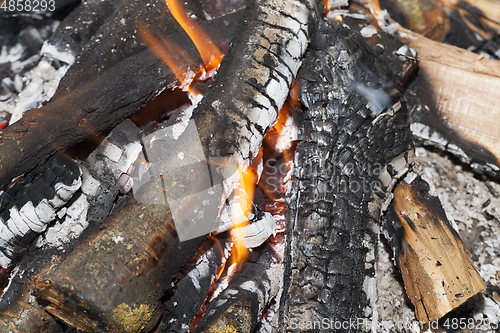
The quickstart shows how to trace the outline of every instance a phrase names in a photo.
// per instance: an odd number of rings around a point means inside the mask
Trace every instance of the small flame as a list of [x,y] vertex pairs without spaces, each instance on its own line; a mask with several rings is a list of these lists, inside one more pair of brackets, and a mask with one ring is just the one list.
[[223,54],[206,33],[198,26],[194,20],[189,17],[178,0],[165,0],[168,7],[172,15],[187,33],[197,48],[203,60],[207,71],[218,68],[223,57]]
[[335,21],[342,22],[343,21],[342,16],[338,15],[340,16],[336,16],[334,19]]
[[329,0],[323,0],[323,4],[325,8],[324,11],[325,15],[326,14],[331,11]]
[[[195,77],[195,73],[186,70],[185,68],[189,68],[189,64],[194,64],[194,62],[184,50],[174,42],[169,41],[162,37],[160,37],[161,41],[157,40],[145,26],[139,24],[139,32],[152,52],[168,66],[181,83],[183,90],[187,90],[192,95],[196,95],[190,85]],[[175,49],[175,53],[171,51]]]
[[255,169],[251,167],[248,167],[244,169],[238,168],[240,179],[239,185],[235,190],[234,198],[239,198],[240,209],[246,219],[241,223],[231,229],[231,236],[233,240],[233,244],[231,252],[232,254],[232,260],[227,274],[228,280],[233,274],[236,269],[248,256],[249,251],[244,241],[244,236],[241,232],[242,227],[248,225],[249,221],[248,217],[252,211],[254,194],[257,177],[257,173]]
[[223,59],[224,55],[206,33],[189,17],[182,7],[178,0],[165,0],[167,6],[173,16],[189,36],[195,45],[202,58],[204,66],[196,73],[188,69],[195,61],[177,44],[162,37],[156,38],[144,25],[139,25],[139,31],[148,46],[158,58],[160,58],[172,71],[177,78],[181,83],[183,90],[187,91],[197,99],[201,98],[192,86],[192,82],[196,78],[199,80],[205,80],[213,75]]

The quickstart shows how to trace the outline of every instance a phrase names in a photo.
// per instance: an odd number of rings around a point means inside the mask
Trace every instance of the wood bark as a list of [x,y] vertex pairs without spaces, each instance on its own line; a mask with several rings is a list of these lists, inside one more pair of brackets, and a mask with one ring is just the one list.
[[220,295],[213,299],[207,307],[205,313],[200,322],[193,331],[193,333],[210,332],[234,332],[249,333],[253,332],[261,318],[262,313],[265,307],[275,298],[279,291],[281,278],[279,278],[282,267],[280,259],[276,258],[273,250],[268,243],[262,249],[258,250],[259,256],[255,262],[247,261],[230,281],[229,285]]
[[[51,271],[37,277],[35,283],[38,294],[51,303],[46,309],[73,326],[86,331],[106,330],[136,332],[146,329],[157,322],[159,311],[158,301],[165,290],[169,288],[168,282],[198,247],[203,237],[180,243],[174,228],[171,211],[163,205],[141,205],[129,197],[117,209],[115,214],[102,225],[101,230],[80,243],[70,256]],[[265,132],[271,127],[287,95],[292,81],[301,63],[302,57],[308,45],[311,26],[310,21],[314,15],[309,5],[300,1],[276,1],[270,2],[261,0],[250,6],[242,25],[241,33],[226,56],[209,90],[193,114],[197,135],[185,137],[176,137],[176,149],[189,153],[197,144],[202,146],[205,161],[217,160],[217,168],[211,175],[210,182],[211,186],[223,184],[224,193],[230,193],[235,187],[236,180],[230,178],[238,175],[235,168],[250,164],[251,159],[256,155]],[[206,184],[199,181],[199,174],[192,168],[179,167],[168,174],[163,181],[165,188],[178,195],[201,192]],[[196,207],[201,213],[208,208],[189,198],[181,202],[190,210]],[[212,228],[214,221],[201,219],[193,222],[194,228]],[[220,197],[215,194],[218,204],[225,202],[225,194]],[[183,125],[186,130],[190,125],[189,121]]]
[[500,136],[498,130],[500,123],[496,97],[500,88],[500,63],[494,60],[486,59],[476,54],[456,47],[435,42],[408,30],[400,29],[399,37],[417,51],[420,60],[418,73],[414,82],[410,85],[406,94],[412,114],[412,132],[425,143],[437,146],[458,156],[462,161],[472,165],[476,171],[488,173],[497,177],[500,175]]
[[[137,34],[138,23],[143,22],[145,27],[154,35],[163,36],[174,41],[188,53],[193,55],[195,63],[179,64],[182,70],[196,72],[201,63],[201,59],[196,57],[197,51],[187,35],[175,21],[162,0],[153,0],[148,7],[141,3],[131,0],[125,2],[96,32],[96,36],[83,46],[84,51],[75,51],[80,54],[75,64],[70,68],[51,101],[44,107],[26,112],[21,120],[3,130],[0,136],[0,184],[7,183],[13,178],[33,168],[56,151],[62,151],[80,142],[105,132],[138,110],[162,91],[180,85],[171,70],[149,50]],[[199,23],[203,28],[222,44],[229,43],[241,13],[235,13],[228,16]],[[82,26],[78,21],[84,18],[71,16],[59,29],[72,31]],[[125,17],[125,24],[121,23]]]
[[451,226],[442,207],[433,185],[427,177],[411,172],[394,188],[394,198],[385,216],[385,222],[386,234],[395,254],[396,260],[404,280],[407,294],[415,309],[417,319],[421,322],[426,323],[437,320],[466,302],[479,293],[485,293],[486,285],[480,276],[477,269],[470,261],[459,236]]
[[[288,332],[301,328],[308,332],[317,332],[335,326],[322,327],[325,318],[328,325],[337,325],[338,331],[355,332],[370,330],[376,323],[376,304],[374,266],[380,208],[397,178],[402,175],[413,158],[408,112],[394,88],[401,82],[403,63],[399,58],[374,54],[361,35],[337,22],[333,23],[322,21],[298,78],[303,102],[308,109],[304,113],[305,120],[301,129],[302,137],[297,146],[294,162],[296,166],[291,188],[287,194],[287,242],[284,290],[282,298],[279,331]],[[386,48],[387,55],[393,51]]]

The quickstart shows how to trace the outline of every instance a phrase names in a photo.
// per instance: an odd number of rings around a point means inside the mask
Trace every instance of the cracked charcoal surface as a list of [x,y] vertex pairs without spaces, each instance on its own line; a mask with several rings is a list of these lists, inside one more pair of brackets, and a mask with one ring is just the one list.
[[[351,319],[372,317],[375,292],[367,292],[374,284],[375,247],[378,235],[378,221],[380,205],[385,197],[390,181],[379,179],[386,175],[393,179],[405,168],[410,158],[408,154],[412,147],[408,113],[404,103],[399,109],[397,99],[393,100],[395,113],[384,109],[375,122],[376,112],[371,92],[382,91],[389,95],[398,83],[396,66],[389,66],[390,59],[374,54],[360,35],[337,23],[322,22],[319,30],[313,38],[309,53],[298,76],[302,101],[310,109],[304,113],[304,123],[302,127],[302,141],[298,144],[295,156],[295,170],[290,191],[287,195],[287,234],[289,247],[286,272],[290,272],[290,276],[285,275],[285,288],[282,299],[282,330],[287,332],[295,329],[292,322],[321,320],[325,318],[343,322]],[[403,164],[391,163],[399,156]],[[320,329],[305,329],[309,332],[318,332]],[[364,328],[360,327],[349,331],[358,332]]]
[[61,154],[57,153],[46,162],[21,178],[4,192],[0,194],[0,266],[5,267],[12,261],[17,260],[34,238],[47,227],[50,222],[54,220],[57,210],[62,207],[81,186],[81,173],[79,167],[72,161]]

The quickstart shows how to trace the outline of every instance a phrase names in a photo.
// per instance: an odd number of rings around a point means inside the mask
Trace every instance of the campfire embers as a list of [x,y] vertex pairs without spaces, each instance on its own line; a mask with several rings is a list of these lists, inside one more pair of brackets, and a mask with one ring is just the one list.
[[[33,251],[43,262],[33,268],[24,257],[13,272],[5,297],[26,304],[26,297],[12,294],[24,292],[24,284],[34,275],[36,294],[47,311],[69,325],[85,331],[149,331],[155,328],[166,331],[253,331],[271,331],[280,323],[280,330],[294,330],[293,323],[326,318],[338,322],[359,318],[366,329],[377,326],[374,263],[379,213],[397,178],[402,176],[412,159],[407,110],[396,89],[415,67],[415,53],[398,43],[373,45],[374,53],[359,34],[340,24],[320,20],[309,3],[301,1],[255,1],[246,10],[242,27],[205,96],[198,104],[184,105],[169,120],[146,124],[123,121],[81,165],[82,185],[68,202],[66,210],[36,244],[44,248]],[[98,43],[99,34],[89,43],[91,63],[98,54],[105,54],[96,67],[86,68],[84,55],[45,110],[78,106],[80,115],[55,130],[64,142],[54,141],[56,148],[68,146],[94,132],[104,132],[166,86],[181,86],[195,96],[206,90],[193,86],[210,75],[211,53],[193,61],[197,54],[186,35],[163,37],[162,28],[176,26],[171,18],[156,17],[157,12],[167,12],[164,3],[152,3],[150,8],[139,8],[137,2],[127,2],[99,32],[115,31],[119,44]],[[293,132],[292,117],[280,119],[269,137],[262,142],[292,88],[292,82],[312,37],[312,46],[293,94],[304,104],[290,107],[299,120],[301,136],[293,172],[292,190],[287,195],[287,235],[269,236],[284,228],[284,183],[291,178],[291,152],[295,144],[271,137],[274,132]],[[163,63],[174,40],[183,42],[174,51],[186,60],[175,69],[167,69]],[[131,83],[112,93],[119,80],[129,77],[136,68],[151,81],[144,84]],[[24,136],[21,125],[9,130],[4,143],[11,155],[19,157],[10,144]],[[131,30],[129,14],[137,13],[149,51]],[[40,155],[28,157],[27,169],[55,147],[40,146]],[[72,138],[65,137],[66,125],[84,128]],[[40,305],[20,308],[32,317],[40,314]],[[192,269],[177,273],[198,249]],[[107,85],[113,87],[92,102],[88,97]],[[201,236],[212,230],[216,237],[206,241]],[[253,249],[242,264],[240,256],[248,248]],[[121,111],[101,119],[108,109]],[[68,245],[65,236],[81,237]],[[53,317],[40,316],[52,325]],[[178,280],[174,287],[169,283],[176,275]],[[130,195],[117,197],[119,190]],[[90,227],[80,236],[86,222]],[[33,132],[47,134],[40,127]],[[170,74],[176,70],[177,81]],[[114,213],[108,216],[115,201]],[[15,171],[6,170],[5,177]]]

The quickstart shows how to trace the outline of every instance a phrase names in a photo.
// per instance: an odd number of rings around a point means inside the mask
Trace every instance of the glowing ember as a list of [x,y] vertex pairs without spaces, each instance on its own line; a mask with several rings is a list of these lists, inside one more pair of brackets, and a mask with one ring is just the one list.
[[342,22],[343,18],[342,20],[342,16],[338,15],[340,16],[336,16],[334,19],[335,21]]
[[328,0],[323,0],[323,4],[325,8],[324,10],[324,14],[326,14],[331,11],[330,5],[330,1]]

